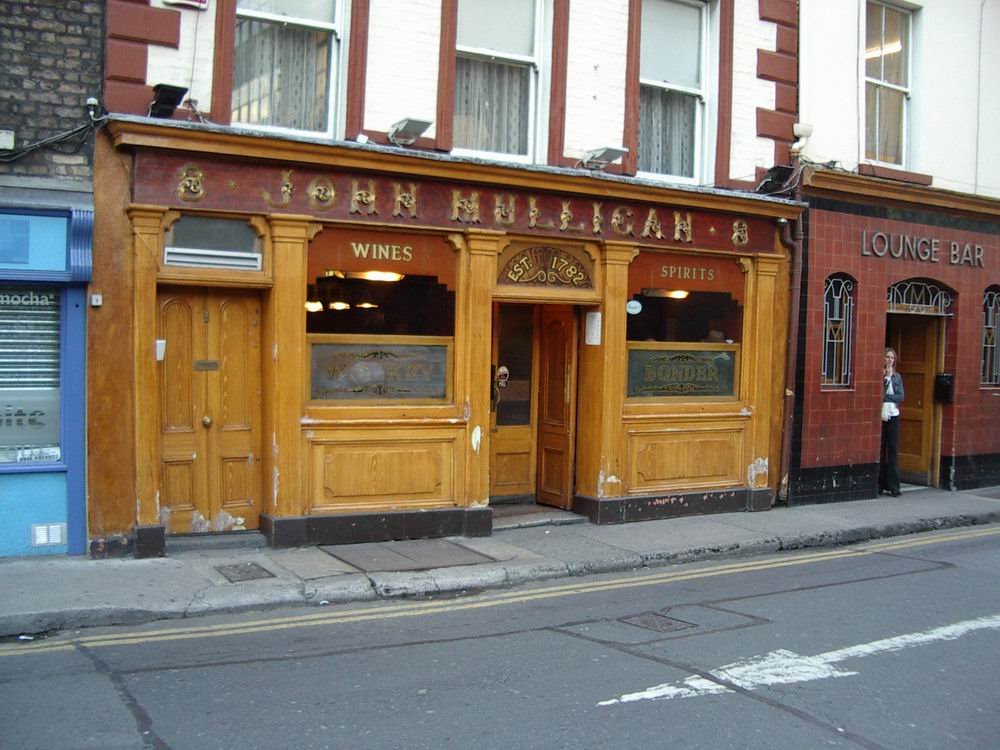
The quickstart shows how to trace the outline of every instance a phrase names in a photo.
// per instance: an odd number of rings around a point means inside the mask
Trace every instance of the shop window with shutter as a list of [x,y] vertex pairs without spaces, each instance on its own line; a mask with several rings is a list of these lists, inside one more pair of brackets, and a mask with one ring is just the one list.
[[51,463],[61,461],[60,404],[60,359],[61,294],[57,288],[39,285],[0,285],[0,464]]

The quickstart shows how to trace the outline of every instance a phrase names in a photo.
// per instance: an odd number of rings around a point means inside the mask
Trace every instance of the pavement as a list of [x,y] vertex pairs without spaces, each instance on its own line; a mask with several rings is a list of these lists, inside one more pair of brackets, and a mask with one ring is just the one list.
[[1000,486],[956,492],[908,486],[901,497],[779,508],[764,512],[708,515],[598,527],[573,514],[537,506],[495,507],[494,535],[483,538],[458,537],[385,543],[274,549],[265,547],[261,535],[251,531],[212,537],[168,537],[166,558],[94,560],[83,557],[24,557],[0,559],[0,637],[24,637],[62,630],[298,606],[332,606],[349,602],[471,593],[543,580],[669,565],[684,562],[833,546],[941,529],[1000,522]]

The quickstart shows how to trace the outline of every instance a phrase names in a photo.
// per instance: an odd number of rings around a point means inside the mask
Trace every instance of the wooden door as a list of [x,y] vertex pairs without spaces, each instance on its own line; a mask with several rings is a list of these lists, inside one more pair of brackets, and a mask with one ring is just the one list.
[[538,502],[566,509],[571,508],[573,499],[578,331],[575,310],[572,306],[543,305],[540,319],[539,427],[538,444]]
[[159,405],[161,432],[160,500],[162,520],[170,533],[183,533],[255,529],[259,523],[261,483],[260,302],[256,293],[215,290],[163,289],[158,296],[158,338],[166,341],[163,361],[159,363]]
[[889,344],[897,353],[898,361],[897,368],[903,380],[904,400],[900,407],[900,434],[899,467],[901,479],[906,482],[929,485],[933,474],[933,462],[937,459],[932,453],[934,443],[934,416],[933,383],[937,367],[938,318],[913,315],[891,315],[889,325]]
[[[534,502],[536,487],[537,342],[536,307],[532,305],[499,304],[494,307],[493,350],[494,390],[492,394],[490,496],[497,500]],[[498,387],[496,372],[502,366],[510,373],[504,387]]]

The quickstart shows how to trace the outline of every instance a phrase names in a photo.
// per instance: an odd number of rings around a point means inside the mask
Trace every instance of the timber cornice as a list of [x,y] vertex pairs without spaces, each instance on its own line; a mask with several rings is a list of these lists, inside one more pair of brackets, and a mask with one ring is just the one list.
[[802,184],[809,194],[841,200],[856,200],[858,195],[873,199],[879,203],[907,204],[916,208],[935,208],[995,220],[1000,219],[1000,199],[915,185],[842,171],[809,167],[804,171]]
[[119,117],[111,118],[106,127],[115,148],[148,149],[294,164],[419,177],[457,183],[478,184],[496,187],[546,191],[589,198],[666,204],[693,208],[792,220],[798,218],[805,207],[804,203],[712,188],[686,188],[602,174],[597,175],[564,168],[514,166],[458,159],[448,156],[340,141],[324,142],[291,139],[214,127],[156,123],[144,119]]

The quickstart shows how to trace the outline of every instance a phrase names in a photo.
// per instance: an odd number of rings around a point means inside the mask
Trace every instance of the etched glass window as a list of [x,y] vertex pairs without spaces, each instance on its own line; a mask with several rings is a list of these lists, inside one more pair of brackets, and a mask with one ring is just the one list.
[[911,16],[909,12],[876,2],[867,2],[864,58],[865,74],[865,116],[866,124],[865,157],[870,160],[900,165],[904,163],[908,100],[910,96],[910,80],[909,69]]
[[821,380],[822,386],[833,388],[846,388],[852,386],[852,365],[855,281],[844,275],[835,275],[827,278],[825,283],[824,294],[823,350]]
[[310,347],[310,400],[343,404],[382,401],[439,402],[451,399],[454,346],[456,272],[455,251],[442,238],[384,232],[362,232],[349,229],[327,229],[316,236],[309,248],[306,312],[307,339]]
[[336,12],[339,3],[328,0],[237,0],[231,118],[233,123],[327,133],[332,132],[330,111],[339,49],[338,19]]
[[1000,387],[1000,347],[998,347],[998,329],[1000,329],[1000,286],[992,286],[984,293],[983,311],[982,356],[981,385]]

